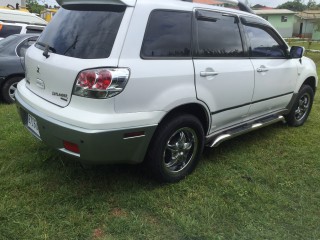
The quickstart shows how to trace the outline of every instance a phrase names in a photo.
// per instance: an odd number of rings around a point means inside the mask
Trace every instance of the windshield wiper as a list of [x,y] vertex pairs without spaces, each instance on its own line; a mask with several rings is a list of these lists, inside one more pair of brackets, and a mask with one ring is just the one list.
[[41,42],[39,42],[35,43],[43,47],[44,47],[43,57],[44,55],[47,59],[48,58],[50,57],[49,52],[49,50],[54,53],[56,53],[56,50],[48,44]]

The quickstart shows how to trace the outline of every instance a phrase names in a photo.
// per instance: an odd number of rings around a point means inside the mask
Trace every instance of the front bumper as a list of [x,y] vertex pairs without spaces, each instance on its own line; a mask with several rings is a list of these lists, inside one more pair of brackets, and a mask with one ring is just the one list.
[[[102,164],[125,163],[135,164],[143,161],[145,155],[150,142],[157,125],[144,126],[140,127],[115,129],[109,130],[96,130],[80,128],[54,119],[42,113],[31,106],[19,96],[19,91],[16,94],[16,101],[19,114],[25,127],[35,136],[46,144],[67,154],[76,157],[80,161],[86,163]],[[28,113],[36,119],[38,126],[40,135],[38,135],[28,127]],[[67,141],[78,145],[80,152],[79,154],[71,152],[64,148],[63,141]],[[136,133],[140,136],[132,136]]]

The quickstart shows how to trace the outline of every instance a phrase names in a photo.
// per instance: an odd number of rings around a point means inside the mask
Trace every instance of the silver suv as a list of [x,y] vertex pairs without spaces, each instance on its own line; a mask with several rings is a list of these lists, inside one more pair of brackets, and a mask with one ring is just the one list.
[[26,57],[26,79],[19,83],[16,98],[22,120],[27,129],[36,137],[51,146],[86,163],[126,163],[135,164],[144,162],[149,172],[162,181],[177,182],[193,171],[205,146],[213,147],[230,138],[279,121],[285,121],[292,126],[300,126],[307,120],[312,104],[318,81],[315,64],[309,58],[303,57],[303,47],[290,48],[269,23],[263,19],[247,12],[175,0],[99,0],[93,1],[59,0],[61,8],[39,38],[35,45],[29,48]]

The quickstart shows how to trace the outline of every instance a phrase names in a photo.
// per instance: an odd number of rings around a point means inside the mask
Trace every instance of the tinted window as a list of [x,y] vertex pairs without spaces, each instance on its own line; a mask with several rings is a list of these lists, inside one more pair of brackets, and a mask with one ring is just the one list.
[[191,33],[192,17],[192,13],[187,12],[183,12],[167,11],[158,10],[151,13],[145,35],[141,52],[142,57],[191,57]]
[[29,27],[31,26],[27,27],[26,33],[32,33],[41,34],[44,28],[38,27]]
[[61,8],[56,15],[45,29],[40,37],[36,46],[41,49],[45,49],[43,45],[48,44],[51,50],[58,54],[77,58],[88,59],[108,58],[109,57],[125,11],[125,7],[112,7],[108,5],[98,7],[87,5],[83,8],[77,4],[77,10],[69,10]]
[[17,53],[20,57],[24,57],[28,48],[33,44],[36,42],[37,38],[38,37],[33,37],[28,39],[27,39],[20,44],[19,45],[17,48]]
[[206,12],[202,11],[201,13],[197,14],[197,32],[198,40],[195,47],[195,56],[202,57],[240,57],[244,55],[238,22],[237,18],[233,16],[224,16],[220,13],[216,13]]
[[279,44],[276,40],[277,38],[272,36],[274,35],[271,29],[265,27],[255,26],[244,26],[246,32],[249,39],[250,47],[250,55],[253,57],[262,57],[281,58],[285,57],[285,54],[284,47],[282,47],[279,39],[278,38]]
[[6,38],[6,37],[11,35],[14,34],[19,34],[21,31],[22,27],[20,26],[3,25],[0,24],[0,38]]

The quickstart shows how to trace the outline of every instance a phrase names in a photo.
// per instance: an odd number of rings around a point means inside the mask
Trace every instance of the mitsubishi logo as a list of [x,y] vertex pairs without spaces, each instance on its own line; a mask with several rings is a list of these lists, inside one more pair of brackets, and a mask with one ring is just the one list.
[[37,73],[40,73],[40,68],[38,64],[37,69]]

